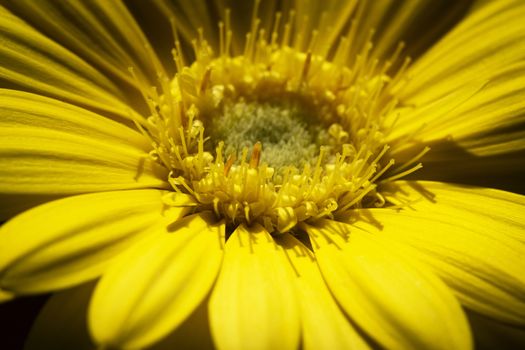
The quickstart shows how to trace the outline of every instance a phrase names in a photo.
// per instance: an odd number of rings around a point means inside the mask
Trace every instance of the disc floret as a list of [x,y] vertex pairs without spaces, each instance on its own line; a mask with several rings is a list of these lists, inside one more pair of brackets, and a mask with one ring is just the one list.
[[[184,67],[180,55],[174,54],[179,71],[172,81],[164,80],[162,96],[148,93],[152,113],[145,132],[152,139],[155,150],[151,153],[171,171],[169,180],[175,191],[189,194],[194,198],[196,210],[211,210],[232,224],[260,222],[270,232],[288,232],[299,222],[340,215],[354,208],[383,205],[385,200],[378,189],[378,181],[395,162],[386,158],[388,147],[384,142],[384,119],[394,108],[397,102],[389,92],[392,82],[386,73],[390,63],[378,67],[378,62],[359,59],[350,67],[327,61],[324,57],[307,52],[301,52],[275,41],[268,42],[262,33],[258,41],[249,40],[244,55],[230,56],[226,44],[221,43],[221,53],[215,57],[210,46],[203,40],[194,42],[196,60],[190,67]],[[277,127],[271,138],[258,137],[263,133],[243,131],[231,137],[219,126],[227,124],[240,106],[249,112],[236,115],[237,122],[255,126],[253,118],[260,118],[294,116],[275,125],[291,125],[286,127]],[[291,146],[291,153],[307,150],[303,159],[290,159],[289,164],[275,162],[275,157],[265,155],[265,149],[279,144],[290,130],[297,135],[298,141]],[[243,140],[242,132],[250,136]]]

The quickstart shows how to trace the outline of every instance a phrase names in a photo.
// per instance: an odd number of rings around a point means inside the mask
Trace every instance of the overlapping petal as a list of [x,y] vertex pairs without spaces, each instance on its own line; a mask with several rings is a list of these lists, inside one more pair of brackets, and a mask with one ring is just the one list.
[[[199,1],[185,0],[176,1],[164,0],[154,0],[152,2],[167,19],[173,19],[175,26],[185,40],[190,41],[197,37],[198,33],[198,28],[202,28],[203,32],[207,39],[212,40],[212,42],[217,39],[215,34],[217,30],[216,24],[212,19],[211,14],[205,3]],[[249,2],[241,2],[240,6],[250,6]],[[237,40],[234,36],[233,40]],[[224,15],[224,12],[219,15]]]
[[522,19],[525,13],[525,3],[519,0],[488,1],[471,13],[458,25],[438,43],[414,63],[408,73],[410,78],[399,93],[402,100],[407,104],[421,106],[453,91],[459,86],[474,80],[490,77],[495,68],[502,68],[525,59],[525,24]]
[[190,316],[171,333],[168,336],[147,349],[150,350],[164,350],[169,349],[192,350],[215,350],[214,346],[209,323],[208,303],[208,299],[205,299],[194,311]]
[[300,307],[302,334],[302,348],[307,349],[370,349],[370,347],[361,335],[357,332],[341,310],[327,287],[316,263],[315,256],[306,246],[289,234],[286,234],[276,239],[283,247],[292,267],[295,276],[296,286],[296,299]]
[[11,300],[15,297],[14,293],[9,292],[4,290],[0,290],[0,303],[5,302]]
[[125,126],[80,108],[55,100],[27,93],[10,90],[0,90],[0,107],[2,111],[0,122],[0,191],[4,194],[39,194],[58,195],[107,190],[141,188],[166,188],[166,170],[151,160],[147,154],[148,144],[144,137]]
[[406,45],[403,53],[412,57],[419,54],[431,45],[449,28],[459,20],[469,5],[469,1],[456,1],[452,3],[437,2],[430,0],[402,1],[396,0],[384,0],[380,1],[368,1],[358,2],[363,9],[358,10],[359,16],[358,30],[355,45],[364,43],[371,30],[375,31],[372,39],[373,45],[371,51],[373,56],[385,58],[392,54],[398,44],[403,41]]
[[128,70],[131,66],[135,71],[136,75],[144,82],[152,84],[151,78],[156,79],[156,68],[162,67],[140,28],[124,4],[119,1],[49,1],[45,0],[39,1],[9,1],[8,6],[20,16],[27,20],[58,43],[65,46],[83,58],[115,75],[124,81],[133,85],[137,83]]
[[0,6],[0,56],[0,78],[28,90],[63,99],[94,108],[115,113],[127,118],[129,114],[130,107],[125,104],[123,95],[112,82],[80,58],[43,35],[4,8]]
[[[473,11],[453,30],[413,65],[409,71],[407,83],[397,92],[405,107],[392,115],[396,122],[386,140],[393,146],[393,155],[399,161],[406,161],[415,155],[426,144],[433,149],[422,159],[427,168],[418,174],[419,178],[467,182],[470,177],[474,183],[486,183],[488,177],[498,177],[498,181],[513,176],[513,172],[520,169],[525,151],[525,134],[521,130],[525,120],[525,66],[523,62],[525,49],[525,24],[522,19],[525,9],[522,1],[506,0],[494,2],[487,2]],[[481,172],[486,179],[478,179]],[[484,40],[476,40],[481,34]]]
[[203,213],[186,217],[171,224],[158,227],[154,235],[133,247],[115,261],[101,279],[95,290],[89,311],[89,327],[95,341],[102,346],[114,346],[120,348],[141,348],[149,345],[167,335],[188,317],[207,295],[216,278],[222,261],[225,229],[223,222],[215,223],[211,213]]
[[403,155],[403,151],[407,149],[413,149],[413,144],[407,143],[406,135],[413,135],[413,141],[420,145],[424,144],[431,145],[433,150],[425,158],[425,162],[439,162],[468,160],[467,156],[474,157],[484,157],[525,151],[525,133],[518,127],[525,122],[525,63],[521,62],[494,70],[487,78],[475,80],[458,88],[449,94],[429,104],[415,108],[407,108],[401,111],[391,133],[387,137],[387,142],[394,145],[394,153]]
[[468,324],[459,304],[445,284],[428,270],[424,265],[397,252],[376,237],[355,227],[331,220],[321,220],[314,226],[303,225],[311,239],[317,261],[328,286],[341,306],[352,320],[370,336],[387,349],[470,349],[472,345]]
[[226,243],[224,260],[219,277],[211,295],[209,306],[210,322],[213,337],[218,349],[296,349],[299,342],[299,312],[295,297],[294,285],[288,260],[281,247],[277,245],[265,229],[258,225],[248,227],[241,225],[235,230]]
[[504,322],[520,325],[525,324],[525,278],[523,274],[525,270],[525,223],[524,210],[525,200],[523,196],[502,191],[428,182],[398,183],[400,193],[411,194],[413,198],[419,194],[420,199],[411,203],[403,211],[369,209],[362,212],[367,217],[372,217],[374,222],[357,221],[353,225],[377,234],[383,239],[411,248],[409,254],[420,258],[453,289],[462,303],[473,310]]
[[[154,190],[133,190],[98,193],[75,196],[51,202],[27,211],[11,220],[0,228],[0,284],[2,288],[19,293],[33,293],[50,291],[78,284],[99,276],[113,260],[120,253],[147,234],[150,227],[165,219],[163,215],[162,191]],[[169,212],[172,221],[185,213],[183,208]]]

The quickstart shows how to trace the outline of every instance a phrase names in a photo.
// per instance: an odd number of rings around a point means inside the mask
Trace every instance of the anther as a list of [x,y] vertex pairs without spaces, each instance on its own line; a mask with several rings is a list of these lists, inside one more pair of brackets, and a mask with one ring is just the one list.
[[205,93],[206,89],[207,88],[211,78],[211,67],[207,67],[206,71],[205,72],[201,83],[200,90],[199,90],[201,95],[203,95]]
[[224,168],[224,176],[228,176],[230,170],[234,163],[236,159],[236,156],[233,154],[231,154],[228,158]]
[[262,144],[260,142],[256,142],[253,148],[250,160],[250,168],[257,168],[259,164],[261,155],[262,148]]
[[305,81],[306,81],[311,64],[312,53],[309,51],[307,54],[304,64],[301,76],[300,85],[301,87]]

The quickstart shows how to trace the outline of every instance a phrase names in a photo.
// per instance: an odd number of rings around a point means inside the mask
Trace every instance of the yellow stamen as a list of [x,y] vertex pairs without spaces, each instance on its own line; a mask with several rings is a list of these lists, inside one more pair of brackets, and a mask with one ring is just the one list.
[[[177,30],[172,22],[175,47],[172,53],[178,74],[170,82],[159,69],[159,78],[162,94],[146,85],[141,85],[141,91],[152,113],[146,123],[135,121],[139,130],[148,136],[155,148],[152,154],[171,171],[169,181],[175,190],[192,196],[199,204],[195,210],[210,210],[231,224],[256,222],[273,232],[288,232],[300,222],[346,214],[353,209],[369,206],[398,205],[382,192],[382,185],[412,173],[422,166],[414,164],[427,152],[427,148],[399,167],[388,178],[383,177],[395,165],[385,141],[398,101],[392,94],[405,75],[401,72],[392,77],[386,76],[394,65],[404,71],[409,61],[398,63],[404,44],[399,45],[389,59],[383,62],[372,56],[372,29],[364,41],[355,42],[357,25],[365,5],[353,3],[349,7],[357,6],[357,14],[334,51],[321,40],[325,34],[335,40],[335,35],[329,27],[330,17],[321,15],[322,29],[311,29],[311,19],[291,11],[285,20],[279,12],[271,23],[263,23],[258,17],[260,0],[256,0],[244,46],[232,48],[243,53],[239,56],[231,56],[232,34],[229,8],[225,10],[223,21],[218,23],[218,51],[216,55],[206,40],[201,28],[192,44],[196,60],[190,67],[185,66]],[[343,24],[335,23],[337,32],[343,31]],[[290,161],[298,153],[298,161]]]

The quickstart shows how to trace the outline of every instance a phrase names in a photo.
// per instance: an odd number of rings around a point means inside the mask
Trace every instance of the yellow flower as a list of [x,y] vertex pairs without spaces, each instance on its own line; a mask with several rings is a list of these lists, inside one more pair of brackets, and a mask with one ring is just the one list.
[[[95,345],[102,348],[211,347],[222,349],[368,348],[378,346],[390,349],[467,349],[473,346],[465,309],[513,326],[525,325],[524,197],[519,194],[472,185],[514,189],[523,175],[525,95],[525,2],[507,0],[453,5],[451,16],[434,18],[427,13],[446,12],[449,7],[430,1],[368,1],[242,2],[159,1],[124,4],[119,1],[27,1],[8,2],[0,11],[0,75],[4,89],[0,89],[0,212],[7,221],[0,230],[0,299],[57,291],[38,318],[27,346],[72,349]],[[417,58],[410,64],[407,52]]]

